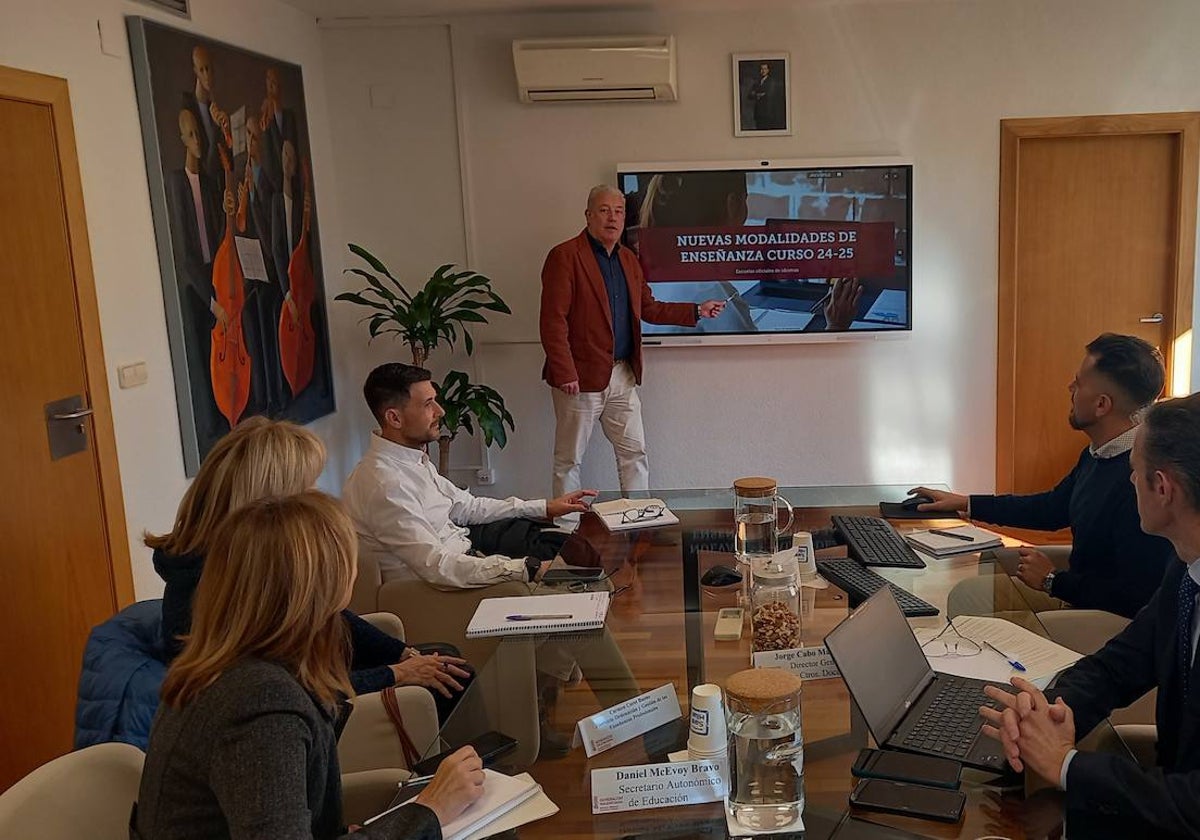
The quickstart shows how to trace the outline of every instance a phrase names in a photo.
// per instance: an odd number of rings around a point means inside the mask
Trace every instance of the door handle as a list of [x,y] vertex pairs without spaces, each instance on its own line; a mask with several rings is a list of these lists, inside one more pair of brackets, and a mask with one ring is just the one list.
[[1164,315],[1161,313],[1156,313],[1147,317],[1143,317],[1139,319],[1139,322],[1145,324],[1156,324],[1164,322]]
[[50,414],[47,419],[55,421],[66,421],[79,419],[90,416],[95,412],[90,408],[83,408],[66,413]]

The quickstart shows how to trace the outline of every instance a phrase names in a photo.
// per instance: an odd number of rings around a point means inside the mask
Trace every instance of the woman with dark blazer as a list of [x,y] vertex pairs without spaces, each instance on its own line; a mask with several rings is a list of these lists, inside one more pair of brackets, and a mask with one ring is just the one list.
[[[162,635],[165,649],[172,659],[179,654],[192,622],[192,599],[201,577],[213,533],[233,511],[264,497],[293,495],[313,487],[325,465],[325,448],[318,436],[296,424],[254,416],[243,421],[214,445],[181,501],[172,531],[161,535],[145,535],[145,544],[154,550],[154,568],[164,580]],[[438,651],[426,654],[375,628],[347,609],[342,614],[348,626],[352,652],[351,681],[355,694],[371,693],[393,685],[420,685],[432,691],[441,721],[450,713],[473,673],[451,645],[431,645]]]
[[338,501],[312,490],[292,497],[258,500],[231,514],[215,533],[194,603],[192,630],[166,677],[130,825],[132,840],[332,840],[339,837],[417,840],[440,840],[442,827],[482,794],[482,762],[470,747],[461,749],[440,766],[433,783],[408,804],[349,835],[342,822],[337,739],[349,711],[348,632],[341,614],[349,602],[356,570],[356,536],[351,522]]

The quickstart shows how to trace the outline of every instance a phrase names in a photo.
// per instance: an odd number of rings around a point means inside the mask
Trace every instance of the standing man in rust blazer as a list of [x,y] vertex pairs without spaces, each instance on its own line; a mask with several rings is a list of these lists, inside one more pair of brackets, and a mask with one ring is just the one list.
[[641,322],[694,326],[700,317],[713,318],[721,312],[725,302],[712,299],[701,304],[660,302],[654,299],[634,253],[618,243],[625,227],[625,202],[623,194],[613,186],[599,185],[590,191],[585,212],[586,228],[579,235],[552,248],[542,270],[540,332],[546,360],[542,376],[552,388],[556,425],[552,489],[555,496],[581,488],[580,465],[597,418],[615,450],[621,492],[649,489],[648,466],[640,401],[636,387],[642,380]]

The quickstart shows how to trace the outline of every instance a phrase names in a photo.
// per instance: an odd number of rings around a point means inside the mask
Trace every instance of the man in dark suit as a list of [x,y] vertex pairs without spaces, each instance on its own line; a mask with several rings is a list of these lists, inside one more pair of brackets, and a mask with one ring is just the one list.
[[579,468],[597,418],[616,452],[621,492],[649,489],[648,468],[640,401],[636,388],[642,380],[641,322],[694,326],[700,317],[713,318],[724,308],[724,301],[712,300],[699,304],[658,302],[653,296],[632,251],[618,243],[625,225],[625,198],[615,187],[603,185],[592,188],[585,211],[586,229],[577,236],[554,247],[547,256],[542,272],[540,335],[546,358],[542,376],[551,387],[556,419],[552,496],[557,497],[581,488]]
[[[1001,741],[1010,764],[1019,771],[1026,767],[1065,790],[1068,813],[1100,814],[1113,820],[1136,821],[1143,836],[1200,835],[1200,673],[1194,669],[1200,613],[1195,602],[1200,585],[1200,422],[1199,393],[1153,405],[1138,430],[1131,456],[1131,473],[1143,529],[1169,539],[1177,553],[1157,592],[1128,627],[1095,654],[1081,660],[1058,679],[1054,704],[1030,682],[1014,678],[1015,696],[993,687],[986,691],[1005,705],[1003,711],[980,711],[992,723],[983,730]],[[1076,751],[1076,733],[1086,734],[1117,708],[1124,707],[1156,687],[1158,691],[1156,713],[1158,732],[1156,768],[1146,771],[1125,755]]]
[[193,111],[184,107],[179,114],[180,138],[185,150],[185,167],[171,172],[166,179],[166,187],[172,248],[179,297],[182,333],[194,417],[201,452],[205,452],[230,428],[218,409],[213,395],[209,363],[212,327],[226,315],[214,295],[212,280],[212,263],[225,230],[226,209],[233,209],[233,196],[223,189],[223,181],[215,181],[204,172],[202,162],[202,136]]
[[760,77],[752,83],[748,97],[753,104],[754,130],[786,130],[786,110],[784,106],[784,87],[782,81],[772,74],[770,63],[762,62],[759,66]]
[[261,163],[262,132],[257,120],[247,119],[246,124],[246,157],[242,169],[246,175],[239,191],[238,234],[258,242],[266,271],[266,279],[247,279],[244,318],[247,340],[251,348],[252,371],[251,412],[278,416],[286,406],[290,397],[282,372],[279,357],[278,327],[284,292],[278,277],[278,269],[273,250],[271,216],[274,188]]
[[228,128],[228,117],[215,103],[213,96],[214,76],[211,59],[205,46],[198,45],[192,49],[192,62],[195,81],[192,90],[184,92],[182,106],[193,114],[199,132],[201,169],[208,177],[219,180],[224,176],[218,149],[224,142],[224,135]]
[[295,150],[298,144],[297,126],[294,111],[283,106],[284,91],[278,68],[269,67],[265,75],[266,94],[260,108],[259,121],[263,133],[262,154],[262,161],[265,171],[277,190],[281,188],[284,176],[282,155],[285,142],[290,142]]

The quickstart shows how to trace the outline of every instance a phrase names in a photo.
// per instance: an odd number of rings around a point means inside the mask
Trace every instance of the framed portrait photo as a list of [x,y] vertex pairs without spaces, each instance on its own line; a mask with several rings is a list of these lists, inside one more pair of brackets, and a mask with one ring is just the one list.
[[790,61],[788,52],[764,52],[760,53],[736,53],[732,55],[734,136],[784,136],[792,134],[790,71]]

